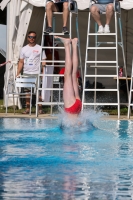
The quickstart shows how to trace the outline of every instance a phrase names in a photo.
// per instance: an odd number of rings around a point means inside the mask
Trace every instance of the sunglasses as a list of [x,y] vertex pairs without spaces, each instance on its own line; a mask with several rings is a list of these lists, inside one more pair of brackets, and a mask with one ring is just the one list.
[[36,36],[28,36],[28,38],[32,39],[36,39]]

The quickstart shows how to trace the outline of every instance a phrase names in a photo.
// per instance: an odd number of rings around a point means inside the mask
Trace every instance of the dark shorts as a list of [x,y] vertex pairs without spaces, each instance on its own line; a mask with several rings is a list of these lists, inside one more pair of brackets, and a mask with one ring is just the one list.
[[[58,11],[58,12],[63,12],[63,3],[65,3],[65,2],[55,3],[55,5]],[[71,10],[74,10],[74,4],[73,3],[71,3]],[[67,1],[66,1],[67,2]]]
[[58,12],[63,12],[63,3],[55,3],[56,9],[57,7]]

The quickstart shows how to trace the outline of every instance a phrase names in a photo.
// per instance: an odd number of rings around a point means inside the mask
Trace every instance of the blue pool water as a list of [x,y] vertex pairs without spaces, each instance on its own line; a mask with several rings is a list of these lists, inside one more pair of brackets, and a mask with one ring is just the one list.
[[21,199],[48,200],[126,200],[133,200],[133,121],[107,121],[99,119],[93,120],[93,126],[88,123],[85,128],[79,127],[77,129],[73,128],[61,129],[60,124],[57,120],[31,119],[26,119],[7,118],[3,119],[0,119],[0,200],[17,200]]

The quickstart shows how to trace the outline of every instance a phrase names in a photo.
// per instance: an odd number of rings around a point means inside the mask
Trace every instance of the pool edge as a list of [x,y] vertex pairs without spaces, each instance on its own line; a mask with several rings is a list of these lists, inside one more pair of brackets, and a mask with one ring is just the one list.
[[[15,116],[13,113],[9,113],[5,114],[6,113],[0,113],[0,118],[36,118],[36,115],[34,114],[29,115],[23,114],[24,115],[16,113]],[[116,115],[105,115],[107,116],[103,116],[102,119],[106,120],[133,120],[133,116],[130,117],[130,119],[128,119],[127,115],[123,115],[119,117],[121,118],[118,119],[118,116]],[[42,114],[38,116],[38,118],[43,119],[57,119],[57,117],[53,115],[49,114]]]

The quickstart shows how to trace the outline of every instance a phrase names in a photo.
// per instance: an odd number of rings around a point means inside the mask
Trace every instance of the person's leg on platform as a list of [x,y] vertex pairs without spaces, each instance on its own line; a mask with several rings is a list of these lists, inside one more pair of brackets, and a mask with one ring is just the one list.
[[106,8],[106,22],[104,30],[105,33],[110,33],[110,30],[109,25],[112,17],[114,13],[114,7],[112,3],[111,3],[107,5]]
[[[38,105],[39,109],[39,114],[44,114],[44,111],[42,109],[42,104],[40,104]],[[42,97],[40,95],[39,97],[39,101],[41,102],[42,101]]]
[[[29,114],[30,110],[30,94],[27,94],[26,97],[26,110],[21,114]],[[37,105],[39,106],[39,114],[44,114],[43,110],[42,109],[42,104]],[[41,96],[39,96],[39,100],[41,103],[42,99]]]
[[29,114],[30,110],[30,94],[27,94],[26,97],[26,109],[23,113],[22,111],[22,114]]
[[78,64],[78,49],[77,51],[78,38],[74,38],[72,41],[73,56],[72,60],[73,62],[73,68],[72,75],[73,85],[75,96],[76,99],[80,99],[78,85],[77,78]]
[[63,5],[63,28],[62,32],[65,34],[69,34],[67,27],[67,22],[69,14],[68,3],[69,2],[64,2]]
[[58,12],[58,10],[55,4],[51,1],[47,3],[46,6],[46,10],[47,20],[48,26],[44,32],[48,34],[53,32],[52,26],[52,22],[53,12]]
[[99,26],[98,33],[103,33],[104,31],[104,29],[101,22],[100,15],[100,10],[99,9],[96,5],[92,5],[90,9],[91,14],[95,21],[98,25]]

